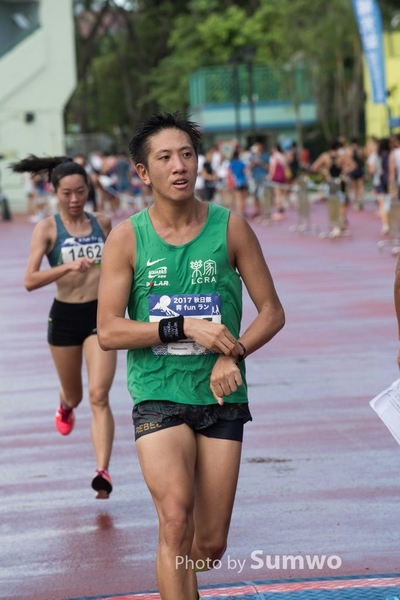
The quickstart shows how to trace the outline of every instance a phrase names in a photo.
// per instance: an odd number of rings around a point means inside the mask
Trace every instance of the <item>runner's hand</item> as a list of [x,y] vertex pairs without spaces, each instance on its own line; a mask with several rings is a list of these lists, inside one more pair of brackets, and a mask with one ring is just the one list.
[[209,350],[222,354],[236,358],[243,353],[243,349],[225,325],[208,321],[204,319],[198,319],[186,317],[184,321],[184,332],[186,336]]
[[235,361],[230,357],[220,356],[216,362],[211,373],[210,382],[210,387],[213,394],[219,405],[223,405],[224,403],[223,397],[228,396],[237,390],[237,389],[243,382],[240,370]]
[[85,257],[84,258],[78,259],[69,263],[67,263],[72,271],[83,273],[87,272],[95,263],[95,261],[96,260]]

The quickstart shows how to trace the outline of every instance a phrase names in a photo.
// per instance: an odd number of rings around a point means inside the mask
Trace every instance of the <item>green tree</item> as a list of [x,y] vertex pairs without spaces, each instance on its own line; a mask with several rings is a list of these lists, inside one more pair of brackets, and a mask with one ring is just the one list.
[[156,102],[151,96],[151,73],[160,60],[168,53],[167,45],[172,22],[177,13],[185,10],[186,3],[179,0],[152,1],[116,3],[112,0],[88,0],[84,2],[79,0],[75,4],[76,35],[78,70],[78,86],[68,105],[66,112],[66,123],[78,124],[83,132],[91,132],[100,131],[112,134],[134,129],[144,113],[156,108]]
[[[288,66],[288,90],[295,76],[291,66],[297,57],[301,56],[303,61],[311,66],[314,74],[314,86],[320,120],[325,137],[330,137],[339,131],[349,131],[353,136],[359,133],[360,112],[362,108],[361,50],[350,0],[332,0],[327,4],[322,0],[261,0],[251,3],[233,3],[220,0],[198,0],[189,4],[190,12],[176,19],[169,40],[172,51],[153,71],[151,77],[153,83],[152,96],[158,103],[184,107],[188,105],[188,81],[190,73],[203,66],[226,64],[235,56],[241,56],[250,47],[255,49],[254,62],[262,64],[278,64]],[[295,106],[302,100],[292,95]]]
[[[144,114],[155,108],[188,110],[189,104],[189,77],[192,72],[202,67],[227,65],[234,60],[242,60],[250,49],[254,64],[279,65],[286,67],[287,81],[282,83],[296,108],[301,100],[295,82],[297,71],[305,64],[312,68],[314,93],[317,103],[320,128],[326,140],[344,131],[351,136],[359,134],[363,106],[362,83],[362,52],[351,0],[279,0],[118,0],[76,0],[77,45],[79,85],[67,109],[67,122],[80,124],[82,131],[131,131]],[[384,24],[388,28],[398,7],[398,0],[380,0]]]

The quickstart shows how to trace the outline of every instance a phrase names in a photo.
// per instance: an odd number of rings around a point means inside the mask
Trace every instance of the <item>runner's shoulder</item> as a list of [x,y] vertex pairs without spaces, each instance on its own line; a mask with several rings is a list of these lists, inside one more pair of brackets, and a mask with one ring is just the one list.
[[56,224],[55,217],[52,215],[42,218],[35,226],[34,230],[35,236],[47,237],[55,234],[56,230]]
[[122,247],[126,244],[132,244],[135,240],[135,231],[129,218],[122,221],[112,228],[107,240],[109,246],[111,244]]
[[230,211],[227,234],[229,243],[234,243],[235,246],[238,241],[241,246],[243,242],[251,236],[255,235],[251,227],[245,218],[237,213]]

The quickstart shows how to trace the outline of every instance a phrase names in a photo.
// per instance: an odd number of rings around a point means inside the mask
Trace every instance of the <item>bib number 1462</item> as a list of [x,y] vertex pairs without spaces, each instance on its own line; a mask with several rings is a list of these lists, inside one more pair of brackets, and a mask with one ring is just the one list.
[[94,259],[96,263],[101,261],[102,251],[105,244],[97,243],[95,244],[78,244],[71,247],[62,249],[63,262],[65,263],[74,261],[81,258],[85,257],[89,259]]

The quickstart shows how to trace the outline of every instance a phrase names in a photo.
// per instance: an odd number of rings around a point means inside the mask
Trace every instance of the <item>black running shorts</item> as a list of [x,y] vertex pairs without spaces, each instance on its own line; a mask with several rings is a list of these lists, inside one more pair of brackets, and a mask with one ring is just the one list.
[[132,413],[136,440],[144,435],[182,424],[186,424],[196,432],[205,436],[215,438],[242,441],[244,424],[252,419],[247,403],[226,403],[222,406],[218,404],[206,405],[190,405],[166,401],[150,401],[139,402],[134,407]]
[[73,346],[82,345],[87,337],[97,334],[97,327],[96,323],[97,315],[97,300],[84,303],[66,303],[55,299],[51,308],[48,320],[48,344],[55,346]]

